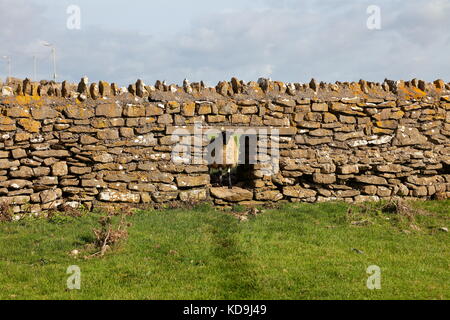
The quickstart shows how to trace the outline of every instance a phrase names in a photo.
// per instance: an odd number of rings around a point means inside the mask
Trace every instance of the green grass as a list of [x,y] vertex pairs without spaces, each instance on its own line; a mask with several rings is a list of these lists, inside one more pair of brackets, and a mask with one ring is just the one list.
[[[40,220],[0,223],[0,299],[450,299],[450,236],[438,228],[449,227],[450,201],[435,201],[412,204],[430,214],[417,216],[413,222],[394,213],[383,212],[377,203],[367,212],[354,206],[351,215],[347,214],[348,205],[343,203],[309,204],[288,205],[280,209],[267,210],[262,214],[245,222],[240,222],[234,217],[204,206],[191,210],[173,210],[140,212],[127,220],[132,223],[128,239],[115,247],[102,258],[91,259],[75,258],[68,254],[74,249],[80,249],[93,240],[92,228],[98,228],[98,215],[92,214],[79,218],[58,217],[50,221]],[[368,276],[366,269],[371,265],[378,265],[382,271],[382,290],[367,290],[366,283]],[[82,273],[81,290],[66,290],[67,267],[78,264]],[[365,221],[360,226],[353,225],[354,221]]]

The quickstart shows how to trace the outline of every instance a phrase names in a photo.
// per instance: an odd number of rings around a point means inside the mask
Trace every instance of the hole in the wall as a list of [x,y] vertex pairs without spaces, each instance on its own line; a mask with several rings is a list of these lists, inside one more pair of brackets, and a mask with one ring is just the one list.
[[297,179],[297,184],[303,185],[304,184],[313,185],[317,184],[314,182],[313,175],[311,174],[306,174],[306,173],[304,174],[298,178]]
[[[209,160],[211,181],[212,186],[217,187],[222,187],[229,186],[228,170],[230,170],[232,186],[248,189],[254,188],[254,164],[256,163],[257,147],[257,136],[242,135],[242,136],[223,137],[223,140],[234,144],[238,151],[237,152],[236,163],[231,164],[227,164],[223,166],[215,164],[214,161]],[[213,145],[216,138],[212,138],[211,143],[208,147],[208,152],[213,158],[217,155]]]
[[438,174],[450,174],[450,164],[443,163],[443,167],[442,168],[437,170],[438,172]]
[[241,136],[240,139],[239,164],[236,169],[236,175],[237,185],[243,188],[254,188],[254,165],[256,161],[257,151],[257,145],[256,136]]

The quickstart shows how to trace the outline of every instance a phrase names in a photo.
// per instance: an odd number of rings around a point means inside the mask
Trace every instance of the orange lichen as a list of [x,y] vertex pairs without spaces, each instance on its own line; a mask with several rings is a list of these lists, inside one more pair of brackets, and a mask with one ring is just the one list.
[[406,96],[405,98],[412,99],[420,99],[427,95],[427,93],[423,91],[416,87],[412,87],[400,86],[398,88],[398,92]]
[[20,119],[18,122],[20,126],[24,128],[24,130],[25,130],[32,133],[38,133],[40,129],[41,125],[42,124],[38,121],[37,121],[30,119]]
[[19,104],[23,105],[33,103],[40,100],[41,98],[38,96],[20,95],[21,96],[16,96],[16,102]]

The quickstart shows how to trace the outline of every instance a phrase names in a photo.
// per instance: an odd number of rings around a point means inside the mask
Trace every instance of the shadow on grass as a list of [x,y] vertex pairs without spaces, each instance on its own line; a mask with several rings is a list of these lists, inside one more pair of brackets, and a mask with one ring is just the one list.
[[208,223],[210,232],[214,247],[212,253],[221,261],[219,266],[222,277],[221,286],[226,294],[223,299],[248,299],[254,295],[258,290],[257,281],[250,262],[251,258],[248,253],[241,249],[238,240],[238,235],[241,230],[239,223],[236,219],[226,215],[217,214],[214,220],[209,219]]

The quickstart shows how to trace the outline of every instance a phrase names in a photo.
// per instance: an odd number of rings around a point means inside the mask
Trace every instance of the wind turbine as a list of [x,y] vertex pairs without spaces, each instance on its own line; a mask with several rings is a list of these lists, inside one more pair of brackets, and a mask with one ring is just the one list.
[[56,71],[56,49],[54,45],[45,41],[43,41],[42,44],[43,46],[50,47],[52,52],[53,60],[53,78],[56,83],[57,74]]

